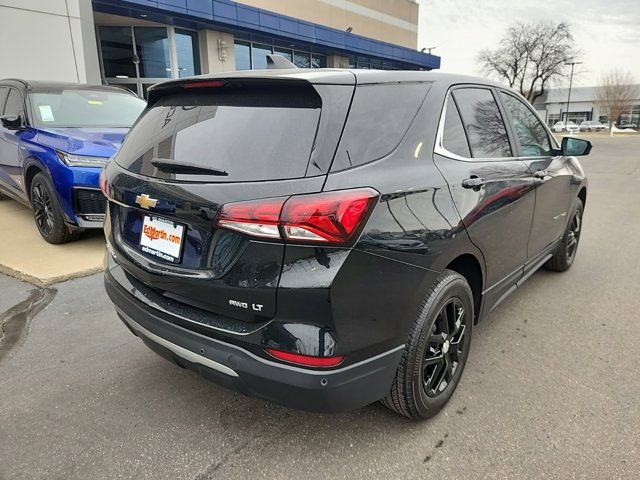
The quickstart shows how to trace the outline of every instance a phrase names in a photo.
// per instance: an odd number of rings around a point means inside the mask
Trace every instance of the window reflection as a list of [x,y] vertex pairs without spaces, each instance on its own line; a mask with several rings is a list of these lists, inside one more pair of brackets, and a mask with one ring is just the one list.
[[171,71],[168,36],[166,27],[134,27],[136,49],[139,61],[139,73],[140,77],[155,78],[171,78]]
[[178,65],[178,76],[181,78],[200,74],[200,67],[199,56],[196,32],[182,30],[176,29],[175,34],[176,45]]
[[250,47],[249,43],[241,42],[235,42],[235,52],[236,70],[250,70],[251,68]]
[[526,157],[533,156],[546,156],[551,154],[551,144],[546,130],[542,124],[537,118],[523,102],[511,95],[501,92],[502,98],[511,116],[511,121],[515,131],[521,151],[521,155]]
[[505,125],[493,95],[490,90],[481,88],[464,88],[453,91],[453,96],[458,107],[466,132],[472,156],[476,158],[490,158],[511,157],[511,150]]
[[122,78],[136,78],[136,73],[135,66],[133,62],[133,40],[131,27],[99,27],[100,43],[105,78],[113,77]]
[[267,69],[267,62],[266,55],[272,54],[272,48],[266,45],[252,44],[252,69]]

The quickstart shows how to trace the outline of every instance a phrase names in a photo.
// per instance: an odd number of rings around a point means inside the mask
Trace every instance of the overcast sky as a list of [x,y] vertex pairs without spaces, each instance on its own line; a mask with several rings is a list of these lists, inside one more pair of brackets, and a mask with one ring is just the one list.
[[581,59],[585,64],[575,67],[582,72],[574,78],[574,85],[597,85],[600,75],[614,68],[620,67],[629,71],[634,75],[636,82],[640,84],[640,0],[482,0],[420,0],[419,48],[437,46],[432,53],[442,57],[441,71],[469,74],[479,74],[474,58],[482,48],[493,48],[504,32],[514,20],[535,22],[541,19],[570,22],[578,48],[584,52]]

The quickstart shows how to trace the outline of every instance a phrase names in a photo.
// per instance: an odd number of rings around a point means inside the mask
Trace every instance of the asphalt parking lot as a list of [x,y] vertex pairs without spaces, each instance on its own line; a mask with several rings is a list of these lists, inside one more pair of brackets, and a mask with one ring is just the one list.
[[107,478],[278,478],[333,479],[446,478],[450,479],[557,478],[640,478],[640,322],[640,246],[640,137],[620,138],[594,137],[594,153],[582,161],[591,181],[581,243],[575,266],[564,274],[540,271],[503,303],[475,331],[470,358],[461,384],[445,411],[430,421],[415,423],[399,417],[377,404],[340,415],[320,415],[294,411],[225,390],[156,356],[126,330],[115,315],[103,291],[100,274],[39,289],[0,274],[0,321],[9,333],[0,347],[0,478],[94,479]]

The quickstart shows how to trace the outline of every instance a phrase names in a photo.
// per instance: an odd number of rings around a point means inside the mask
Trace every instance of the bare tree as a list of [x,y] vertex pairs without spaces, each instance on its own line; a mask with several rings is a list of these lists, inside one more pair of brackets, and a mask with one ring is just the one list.
[[597,88],[597,104],[601,113],[607,116],[609,126],[617,122],[622,115],[630,112],[634,103],[640,96],[634,77],[627,71],[616,69],[605,74],[601,77],[600,84]]
[[544,94],[548,85],[566,76],[567,72],[566,63],[574,59],[578,54],[575,47],[569,24],[565,22],[558,23],[542,22],[535,23],[517,22],[508,29],[496,49],[485,49],[478,54],[477,61],[482,71],[486,74],[506,81],[510,87],[518,90],[531,103]]

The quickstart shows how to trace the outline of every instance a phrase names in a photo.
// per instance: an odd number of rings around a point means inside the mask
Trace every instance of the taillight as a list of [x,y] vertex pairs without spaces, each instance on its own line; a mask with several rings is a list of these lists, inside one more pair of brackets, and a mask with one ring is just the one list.
[[286,198],[279,198],[275,199],[231,203],[223,206],[217,219],[217,225],[251,235],[269,238],[280,238],[280,235],[278,226],[280,213]]
[[109,197],[109,187],[105,173],[104,169],[100,172],[99,179],[99,185],[100,189],[105,197],[108,199]]
[[219,226],[255,236],[297,242],[346,244],[359,234],[379,195],[375,190],[368,188],[361,189],[338,191],[271,199],[226,204],[222,206],[215,223]]
[[266,349],[267,353],[280,360],[299,365],[310,367],[334,367],[340,364],[344,360],[345,356],[343,355],[339,356],[323,357],[298,354],[274,349]]

